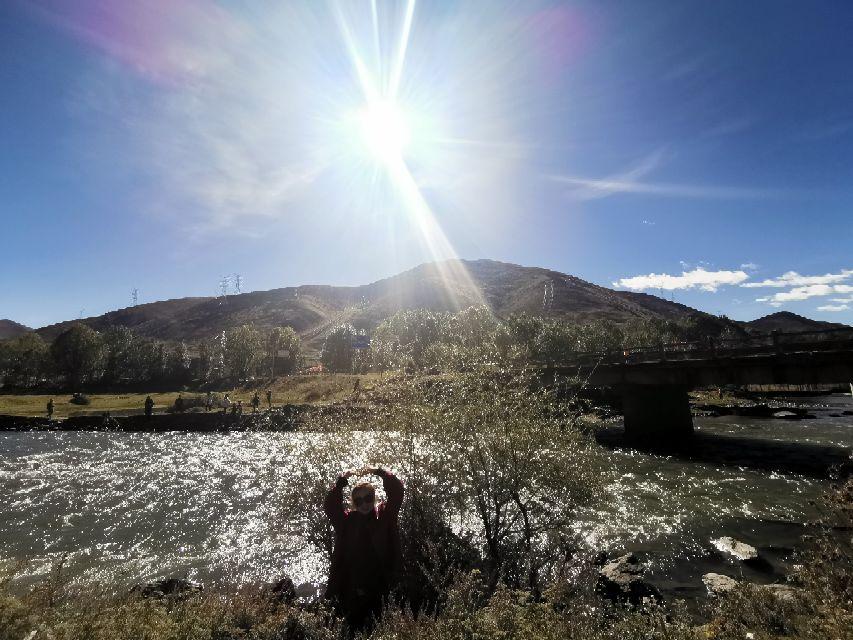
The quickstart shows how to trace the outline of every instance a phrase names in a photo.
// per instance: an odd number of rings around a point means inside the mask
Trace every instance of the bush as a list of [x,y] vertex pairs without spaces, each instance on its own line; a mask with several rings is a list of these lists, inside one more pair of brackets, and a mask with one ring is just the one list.
[[71,404],[80,405],[89,405],[91,401],[87,395],[80,393],[74,393],[69,401]]

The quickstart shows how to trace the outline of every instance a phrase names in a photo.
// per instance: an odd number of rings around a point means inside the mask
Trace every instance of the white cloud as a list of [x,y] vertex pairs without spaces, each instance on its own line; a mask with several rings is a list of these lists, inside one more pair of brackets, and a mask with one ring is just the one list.
[[[789,271],[778,277],[758,282],[750,282],[742,284],[741,287],[754,288],[772,287],[776,288],[793,287],[800,287],[814,285],[823,285],[841,282],[853,276],[853,270],[843,269],[838,273],[834,274],[830,273],[814,276],[804,276],[795,271]],[[742,265],[742,269],[748,266]]]
[[839,312],[847,310],[850,308],[848,304],[840,304],[838,305],[824,305],[817,308],[819,311],[834,312]]
[[[759,267],[760,266],[755,263],[751,262],[747,262],[740,265],[740,269],[745,270],[753,271],[758,269]],[[747,285],[742,285],[745,286]]]
[[[811,285],[793,288],[788,291],[777,293],[770,296],[756,299],[758,302],[781,303],[795,301],[802,301],[814,297],[828,296],[834,293],[853,293],[853,285],[838,284],[832,285],[820,284]],[[775,304],[772,306],[779,306]]]
[[698,288],[704,291],[715,292],[722,286],[739,284],[750,277],[742,270],[734,271],[721,270],[717,271],[708,271],[700,267],[690,271],[684,271],[681,275],[655,274],[642,275],[621,279],[613,283],[614,286],[636,291],[652,289],[662,289],[669,290]]

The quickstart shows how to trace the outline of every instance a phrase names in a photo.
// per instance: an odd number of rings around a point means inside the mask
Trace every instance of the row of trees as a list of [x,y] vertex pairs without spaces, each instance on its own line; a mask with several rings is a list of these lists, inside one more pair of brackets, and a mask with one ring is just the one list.
[[519,365],[530,363],[554,364],[569,359],[576,353],[611,351],[640,346],[649,346],[682,341],[693,341],[720,334],[719,325],[708,327],[693,319],[677,320],[639,319],[620,324],[605,320],[581,323],[521,314],[500,321],[486,307],[472,307],[457,313],[411,310],[398,313],[385,321],[374,331],[369,349],[352,349],[351,342],[357,331],[352,325],[343,325],[330,332],[321,355],[325,370],[363,372],[396,369],[417,369],[465,370],[473,366],[492,364]]
[[289,373],[296,369],[301,359],[301,347],[299,337],[291,327],[276,327],[264,333],[247,324],[223,332],[214,338],[191,344],[183,342],[167,342],[142,336],[127,327],[114,327],[99,333],[80,322],[61,333],[50,344],[33,331],[13,340],[0,342],[0,374],[5,385],[26,388],[44,384],[59,384],[75,389],[85,384],[130,385],[143,383],[166,384],[184,384],[194,381],[203,382],[220,379],[245,379],[261,374]]

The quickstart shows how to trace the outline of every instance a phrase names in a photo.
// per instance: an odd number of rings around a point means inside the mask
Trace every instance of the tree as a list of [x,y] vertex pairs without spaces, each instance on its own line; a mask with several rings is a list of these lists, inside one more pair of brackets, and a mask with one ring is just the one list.
[[39,334],[32,332],[27,332],[12,340],[2,343],[4,353],[0,360],[0,370],[5,371],[7,380],[13,384],[26,387],[35,383],[45,374],[48,356],[48,346]]
[[190,377],[191,371],[190,371],[192,359],[187,345],[184,341],[171,345],[167,354],[167,375],[169,379],[178,382],[187,382]]
[[[270,366],[270,375],[274,378],[276,371],[276,362],[282,363],[282,373],[288,374],[293,372],[297,367],[301,350],[301,344],[299,336],[291,326],[275,327],[270,331],[267,341],[267,356]],[[287,353],[282,357],[278,355],[282,352]]]
[[144,377],[145,373],[140,366],[140,338],[129,328],[122,326],[114,326],[103,332],[102,337],[105,349],[105,357],[104,378],[108,383],[133,382],[141,381]]
[[327,337],[325,341],[321,356],[321,361],[325,370],[336,372],[348,372],[352,371],[353,356],[352,339],[356,333],[354,327],[348,324],[344,324],[334,329]]
[[84,383],[98,378],[102,371],[105,352],[104,344],[99,333],[81,323],[75,323],[68,329],[57,336],[50,348],[50,353],[59,373],[66,376],[67,381],[71,388],[75,388]]
[[259,333],[252,325],[243,325],[227,331],[225,337],[225,364],[229,375],[241,379],[245,379],[254,375],[263,353],[262,341]]

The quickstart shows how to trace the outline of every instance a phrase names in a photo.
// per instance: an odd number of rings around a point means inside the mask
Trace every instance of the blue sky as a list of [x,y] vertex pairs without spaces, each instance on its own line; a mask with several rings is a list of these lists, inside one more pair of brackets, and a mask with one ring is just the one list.
[[[223,275],[241,273],[245,291],[311,283],[364,284],[437,257],[489,258],[564,271],[601,285],[649,291],[710,312],[748,320],[783,308],[819,319],[853,323],[853,29],[853,4],[844,0],[809,3],[776,1],[414,2],[410,0],[366,2],[294,2],[274,8],[239,2],[13,0],[0,4],[0,213],[3,227],[0,315],[35,327],[128,306],[135,287],[143,301],[216,293]],[[407,137],[391,158],[377,156],[364,123],[365,105],[380,99],[398,109]],[[394,128],[392,119],[380,118],[380,136]]]

